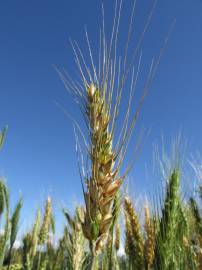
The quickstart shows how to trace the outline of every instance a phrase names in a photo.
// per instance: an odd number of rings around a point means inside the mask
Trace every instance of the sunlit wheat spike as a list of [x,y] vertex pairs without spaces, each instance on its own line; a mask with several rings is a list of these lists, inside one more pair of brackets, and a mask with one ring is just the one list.
[[3,214],[4,210],[9,211],[9,192],[6,186],[6,185],[2,179],[0,179],[0,217]]
[[37,249],[39,238],[40,225],[41,219],[41,214],[40,210],[38,210],[36,216],[32,231],[31,237],[32,245],[31,251],[31,255],[32,261],[35,256],[37,251]]
[[47,242],[50,227],[51,223],[52,209],[52,204],[51,199],[49,196],[46,202],[45,209],[45,211],[42,224],[40,229],[39,238],[39,244],[45,244],[46,240]]
[[[124,173],[120,174],[120,169],[125,157],[131,136],[140,112],[141,107],[153,77],[155,66],[153,62],[150,67],[143,90],[143,94],[134,110],[132,110],[132,103],[140,68],[141,59],[138,55],[145,33],[150,23],[153,12],[154,5],[136,47],[132,48],[133,58],[129,57],[128,53],[130,46],[136,0],[132,2],[127,35],[123,51],[123,55],[118,55],[118,51],[119,31],[123,1],[116,0],[115,3],[113,24],[110,38],[107,41],[105,31],[104,8],[102,8],[103,16],[102,26],[100,40],[100,47],[97,53],[98,59],[96,59],[87,31],[85,31],[90,63],[77,42],[71,41],[76,63],[81,77],[82,85],[72,79],[69,75],[57,70],[65,85],[75,98],[81,109],[88,130],[87,139],[87,159],[89,162],[85,172],[82,159],[82,167],[81,171],[82,185],[86,207],[84,220],[82,227],[85,236],[89,241],[93,257],[100,253],[109,233],[109,229],[114,219],[113,214],[113,207],[116,196],[133,162],[130,162]],[[128,105],[125,112],[122,125],[118,133],[118,139],[114,141],[119,113],[122,109],[122,105],[123,91],[127,91]],[[77,150],[82,153],[79,140],[79,136],[76,135]],[[80,128],[76,123],[75,128],[81,134]]]
[[80,221],[78,217],[80,215],[81,209],[82,208],[77,207],[76,212],[76,214],[74,218],[75,221],[73,231],[73,269],[78,270],[82,269],[85,257],[84,250],[85,241],[83,233],[82,228]]
[[10,238],[10,246],[7,257],[7,261],[9,268],[10,266],[12,257],[12,252],[14,244],[16,240],[17,235],[19,227],[20,212],[22,207],[22,197],[17,204],[14,210],[13,214],[11,218]]
[[0,181],[1,185],[2,194],[1,195],[1,200],[4,200],[0,203],[3,203],[3,207],[1,206],[4,214],[5,216],[5,222],[3,230],[3,234],[0,239],[0,267],[2,267],[3,263],[6,253],[7,244],[9,240],[10,230],[11,223],[10,220],[10,215],[9,192],[7,187],[3,181]]
[[199,208],[194,198],[190,198],[190,206],[192,213],[193,216],[195,220],[197,229],[201,237],[202,237],[202,219]]
[[124,206],[126,213],[127,213],[131,228],[133,241],[134,241],[135,249],[135,255],[136,253],[134,260],[134,269],[141,269],[142,266],[143,268],[143,259],[144,253],[143,255],[144,247],[144,243],[138,216],[132,204],[131,200],[127,197],[126,196],[124,202]]
[[16,239],[17,234],[19,227],[20,212],[22,207],[22,199],[20,199],[16,206],[13,214],[11,218],[11,231],[10,240],[11,246],[13,246]]
[[[155,269],[159,269],[158,268],[160,264],[164,269],[169,269],[169,267],[178,267],[180,261],[177,254],[180,248],[183,247],[183,242],[180,236],[180,231],[178,231],[181,220],[180,197],[179,193],[180,181],[180,173],[179,169],[174,169],[171,173],[167,184],[165,197],[164,204],[162,207],[162,216],[160,220],[159,229],[157,236],[155,248],[155,258],[154,263]],[[175,264],[175,266],[172,265]]]
[[145,246],[145,257],[146,265],[147,269],[151,269],[151,267],[153,263],[154,257],[155,239],[155,232],[154,225],[150,216],[150,210],[148,206],[148,204],[146,204],[145,207],[145,224],[144,226],[146,235]]
[[135,243],[133,237],[131,225],[129,218],[127,213],[125,211],[125,252],[128,257],[129,263],[129,265],[133,265],[133,262],[135,258],[136,254]]
[[32,237],[30,233],[25,234],[22,240],[22,262],[23,270],[25,269],[26,270],[31,270],[31,263],[30,252],[32,245],[32,239],[31,239]]
[[92,164],[92,174],[91,178],[87,180],[87,192],[85,192],[86,212],[84,226],[83,224],[84,233],[90,241],[94,241],[93,248],[95,253],[99,253],[104,241],[106,239],[109,228],[113,220],[113,204],[117,192],[122,182],[122,178],[116,178],[117,172],[114,170],[115,156],[112,149],[112,139],[111,134],[109,131],[109,118],[108,107],[104,98],[100,90],[93,85],[90,85],[88,89],[88,97],[89,103],[87,109],[87,116],[88,116],[91,129],[91,145],[90,156]]
[[84,248],[85,244],[85,240],[82,229],[81,222],[81,218],[83,221],[83,212],[82,208],[78,207],[77,207],[75,211],[75,215],[73,217],[69,214],[67,210],[63,210],[66,218],[68,222],[68,226],[65,228],[63,242],[64,240],[64,245],[67,250],[69,265],[69,269],[76,270],[81,270],[83,266],[85,258],[85,252]]

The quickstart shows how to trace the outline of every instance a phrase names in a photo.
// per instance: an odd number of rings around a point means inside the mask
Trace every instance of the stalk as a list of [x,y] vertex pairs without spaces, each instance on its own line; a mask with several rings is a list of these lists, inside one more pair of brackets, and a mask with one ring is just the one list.
[[93,270],[98,270],[99,268],[98,269],[99,265],[98,255],[92,253],[91,258],[90,269]]

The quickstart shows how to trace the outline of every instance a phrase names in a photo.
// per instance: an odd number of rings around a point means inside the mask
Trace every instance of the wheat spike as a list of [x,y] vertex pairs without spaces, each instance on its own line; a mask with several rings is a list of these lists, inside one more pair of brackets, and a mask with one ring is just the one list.
[[52,210],[52,206],[51,199],[49,196],[46,202],[45,209],[45,211],[43,221],[40,229],[39,238],[39,243],[40,245],[45,244],[46,240],[47,242],[50,227],[51,223]]
[[[120,1],[115,1],[114,17],[111,35],[109,42],[107,41],[104,26],[104,8],[103,11],[103,24],[100,37],[100,49],[98,53],[98,67],[95,66],[87,31],[86,32],[86,37],[90,61],[89,67],[83,53],[79,46],[76,42],[71,42],[77,66],[81,77],[82,85],[75,81],[65,72],[61,72],[57,70],[64,83],[67,90],[71,92],[79,105],[83,113],[88,132],[86,137],[82,132],[80,127],[76,121],[74,121],[77,153],[83,155],[83,149],[80,144],[79,136],[81,136],[84,142],[87,159],[86,172],[84,165],[83,158],[81,159],[80,173],[85,203],[85,217],[82,226],[84,234],[89,241],[92,256],[96,256],[101,253],[103,245],[105,244],[113,219],[113,205],[117,193],[133,163],[131,161],[124,173],[120,176],[120,169],[126,155],[128,146],[145,97],[155,72],[158,62],[156,65],[152,62],[147,76],[142,95],[136,107],[132,112],[132,103],[140,68],[141,56],[137,57],[145,33],[149,25],[153,12],[154,5],[139,41],[136,46],[132,51],[132,56],[130,59],[128,54],[131,38],[136,0],[132,2],[129,26],[125,43],[125,48],[123,57],[117,55],[119,28],[122,6],[122,0]],[[118,118],[121,106],[121,102],[125,89],[128,90],[127,100],[128,104],[120,131],[116,131]],[[137,60],[137,70],[133,66]],[[118,135],[114,143],[115,131]],[[134,147],[136,152],[138,147]]]
[[0,239],[0,267],[2,267],[5,255],[6,255],[7,242],[9,239],[11,222],[10,221],[10,208],[9,197],[9,193],[7,188],[5,184],[1,181],[2,197],[1,200],[4,200],[1,202],[3,205],[2,210],[3,210],[5,215],[5,219],[4,232]]
[[22,199],[20,199],[16,206],[16,207],[13,214],[11,218],[11,232],[10,239],[11,247],[13,247],[14,243],[15,242],[18,230],[19,223],[20,213],[22,206]]
[[145,246],[145,251],[146,265],[147,269],[151,269],[151,267],[153,263],[154,257],[155,239],[154,225],[152,224],[150,214],[150,210],[147,204],[145,206],[145,227],[144,225],[146,235]]
[[129,267],[132,266],[133,266],[134,259],[136,255],[135,250],[135,243],[133,237],[131,225],[129,218],[127,213],[125,211],[125,252],[128,257],[129,263]]
[[92,84],[87,88],[88,98],[87,113],[91,128],[91,153],[90,155],[92,163],[92,174],[91,178],[87,180],[87,186],[88,190],[85,193],[86,210],[85,219],[83,226],[84,234],[91,242],[93,250],[93,253],[99,253],[101,250],[103,245],[107,238],[108,231],[113,220],[113,203],[120,186],[122,182],[122,178],[116,178],[117,173],[114,169],[115,155],[112,149],[112,137],[109,131],[109,109],[105,99],[102,94],[101,90]]
[[33,226],[31,238],[32,238],[31,240],[32,242],[31,255],[32,261],[35,256],[37,251],[37,249],[39,238],[40,223],[41,221],[41,214],[40,210],[38,210],[36,215],[35,222]]
[[19,224],[20,213],[22,206],[22,199],[20,199],[16,206],[12,216],[11,219],[10,237],[10,247],[8,253],[7,259],[8,267],[9,268],[11,263],[12,257],[12,250],[17,236]]
[[140,226],[138,217],[132,204],[131,200],[127,197],[126,196],[124,202],[124,206],[126,213],[127,213],[131,228],[133,241],[134,241],[134,245],[135,251],[134,250],[135,255],[134,262],[134,269],[141,269],[142,266],[143,268],[143,255],[144,245],[143,238],[141,230],[141,226]]
[[64,211],[65,216],[68,222],[68,226],[65,228],[64,237],[64,245],[66,246],[68,254],[69,265],[69,269],[76,270],[81,270],[84,263],[85,257],[84,250],[85,240],[82,229],[81,222],[81,218],[83,221],[83,212],[82,208],[78,207],[77,206],[76,211],[74,217],[71,217],[69,213],[65,210]]
[[162,216],[160,220],[159,229],[156,240],[155,251],[155,256],[154,265],[156,270],[161,265],[163,269],[171,269],[168,267],[178,267],[180,261],[177,257],[177,253],[183,244],[183,241],[181,241],[181,232],[179,231],[181,219],[181,206],[179,193],[180,177],[180,173],[179,169],[174,169],[169,177],[166,189],[166,194],[164,202],[164,206],[162,208]]

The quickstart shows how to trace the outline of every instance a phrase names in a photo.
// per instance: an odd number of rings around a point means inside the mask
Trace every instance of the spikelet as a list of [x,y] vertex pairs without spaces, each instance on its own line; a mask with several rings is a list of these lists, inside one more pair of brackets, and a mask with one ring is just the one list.
[[143,257],[144,245],[143,238],[139,221],[138,217],[132,204],[132,203],[128,197],[125,197],[124,206],[126,213],[127,213],[131,228],[132,234],[133,239],[135,247],[134,270],[135,269],[141,269],[142,266],[143,268]]
[[45,244],[46,241],[48,237],[50,227],[51,223],[52,210],[52,206],[51,199],[49,196],[46,202],[45,209],[45,211],[44,216],[40,231],[39,236],[39,244],[41,245]]
[[147,269],[151,269],[151,267],[153,263],[154,257],[155,239],[154,225],[152,224],[150,216],[150,210],[148,206],[149,205],[145,205],[145,227],[144,225],[146,235],[145,246],[145,257],[146,265]]

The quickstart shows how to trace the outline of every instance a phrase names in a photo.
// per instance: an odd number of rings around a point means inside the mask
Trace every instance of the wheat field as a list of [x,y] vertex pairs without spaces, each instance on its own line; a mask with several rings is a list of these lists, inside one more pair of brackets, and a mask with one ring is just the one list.
[[[141,96],[137,99],[135,92],[140,71],[141,57],[140,49],[146,32],[151,20],[155,6],[155,1],[142,33],[134,48],[130,45],[134,18],[135,0],[132,6],[123,54],[119,55],[118,50],[119,35],[122,1],[115,1],[113,24],[110,38],[105,34],[104,19],[101,27],[98,54],[94,56],[91,43],[86,30],[85,35],[89,58],[86,59],[83,51],[77,42],[71,41],[75,62],[80,75],[80,81],[76,81],[60,68],[55,68],[69,94],[75,102],[75,106],[79,106],[83,117],[81,121],[86,124],[86,129],[82,131],[77,120],[68,115],[72,120],[75,138],[79,173],[83,194],[83,204],[75,207],[73,215],[64,208],[63,213],[66,220],[63,231],[63,235],[55,242],[57,231],[55,227],[55,219],[52,206],[52,198],[48,197],[44,203],[43,209],[38,209],[32,226],[29,230],[24,232],[20,246],[16,247],[15,243],[18,238],[21,210],[23,206],[23,198],[20,198],[12,212],[10,208],[10,201],[9,188],[2,177],[0,181],[0,269],[12,270],[79,270],[86,269],[99,270],[121,269],[138,270],[197,270],[202,269],[202,214],[200,206],[202,201],[202,185],[198,185],[195,195],[184,198],[182,186],[182,178],[183,170],[180,164],[180,156],[176,147],[169,158],[171,165],[166,168],[166,176],[164,188],[151,202],[146,199],[138,209],[135,203],[136,198],[123,192],[122,188],[127,182],[127,176],[134,164],[133,156],[126,166],[122,166],[128,151],[128,147],[136,127],[144,100],[155,75],[164,50],[167,44],[169,34],[167,35],[157,58],[152,61],[143,87]],[[6,137],[7,127],[0,132],[0,148],[2,148]],[[127,107],[123,112],[122,104],[126,89],[128,94]],[[135,152],[134,156],[139,153],[142,143],[138,141],[134,146]],[[195,162],[194,167],[199,174],[201,167]],[[122,123],[117,124],[122,113]],[[161,166],[166,166],[160,159]]]

